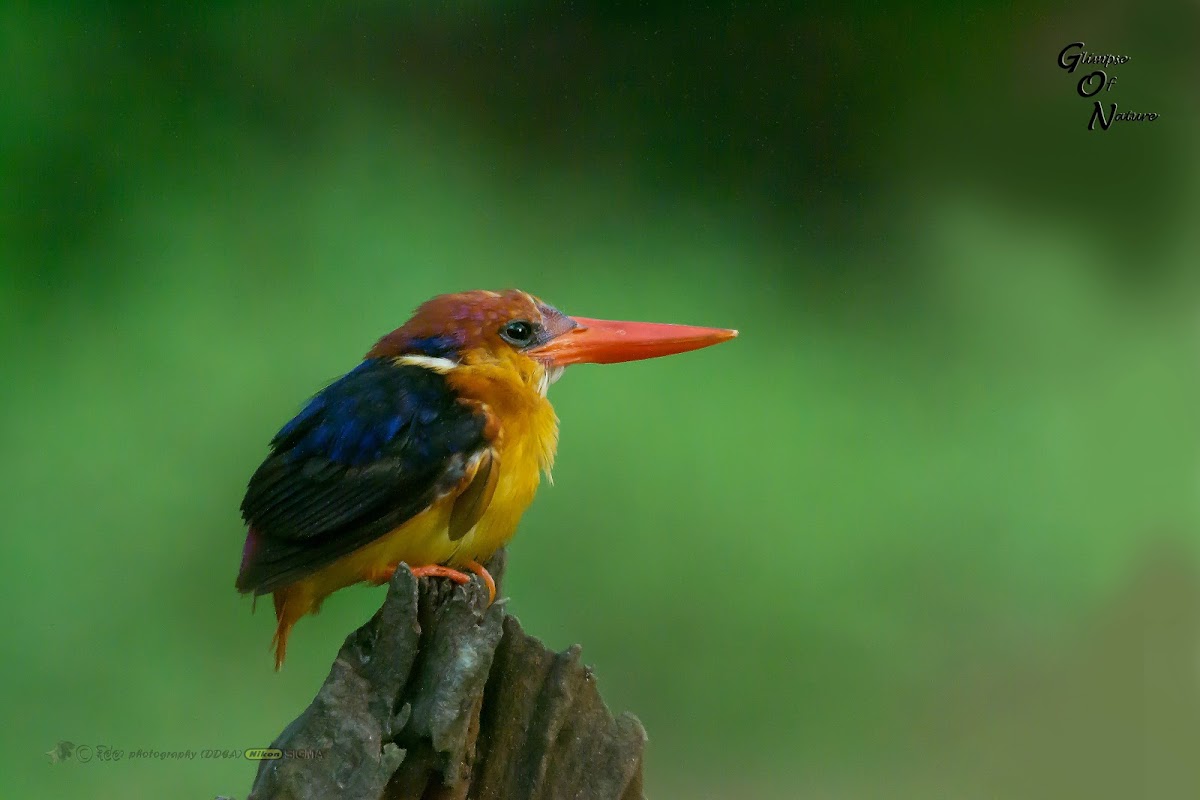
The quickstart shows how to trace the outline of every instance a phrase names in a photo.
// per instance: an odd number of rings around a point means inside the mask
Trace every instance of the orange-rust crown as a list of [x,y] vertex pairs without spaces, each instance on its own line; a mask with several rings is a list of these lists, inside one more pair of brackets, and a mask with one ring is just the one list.
[[530,294],[516,289],[508,289],[500,292],[476,290],[437,296],[419,306],[409,321],[401,327],[381,338],[367,354],[367,358],[392,357],[408,354],[450,357],[466,349],[481,348],[495,348],[501,344],[499,329],[507,323],[516,320],[527,320],[556,335],[575,326],[568,317]]

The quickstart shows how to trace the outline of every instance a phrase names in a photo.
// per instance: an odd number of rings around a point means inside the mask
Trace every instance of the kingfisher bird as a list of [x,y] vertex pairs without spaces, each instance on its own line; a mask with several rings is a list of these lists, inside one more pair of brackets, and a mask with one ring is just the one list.
[[270,441],[270,453],[252,476],[240,510],[248,528],[236,589],[243,593],[273,594],[277,625],[273,641],[276,670],[283,666],[290,630],[303,615],[316,612],[331,593],[355,583],[384,584],[404,562],[417,577],[438,576],[466,584],[469,571],[481,576],[494,602],[496,585],[481,564],[514,535],[520,518],[533,499],[542,474],[549,476],[558,441],[558,418],[545,395],[569,365],[631,361],[680,353],[730,340],[738,331],[657,323],[621,322],[570,316],[518,289],[499,292],[478,290],[438,296],[422,304],[406,324],[378,340],[358,366],[320,391]]

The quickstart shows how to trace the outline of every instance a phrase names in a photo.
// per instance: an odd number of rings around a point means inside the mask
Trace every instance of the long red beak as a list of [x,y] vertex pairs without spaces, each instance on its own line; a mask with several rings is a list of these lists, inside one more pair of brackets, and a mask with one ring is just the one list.
[[546,344],[527,351],[529,355],[543,359],[555,368],[584,363],[606,364],[653,358],[681,353],[721,343],[737,336],[738,332],[734,330],[656,323],[613,321],[573,317],[576,327],[556,337]]

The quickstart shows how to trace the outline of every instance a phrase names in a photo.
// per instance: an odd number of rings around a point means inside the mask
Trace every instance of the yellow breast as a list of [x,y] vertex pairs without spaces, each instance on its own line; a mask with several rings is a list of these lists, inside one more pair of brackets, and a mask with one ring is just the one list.
[[494,448],[500,471],[499,481],[493,499],[475,527],[460,540],[449,562],[451,566],[460,566],[471,560],[483,561],[513,536],[522,515],[534,498],[543,471],[549,476],[552,467],[558,439],[558,420],[545,395],[547,380],[542,368],[527,359],[460,367],[449,374],[449,380],[460,396],[481,403],[496,424]]

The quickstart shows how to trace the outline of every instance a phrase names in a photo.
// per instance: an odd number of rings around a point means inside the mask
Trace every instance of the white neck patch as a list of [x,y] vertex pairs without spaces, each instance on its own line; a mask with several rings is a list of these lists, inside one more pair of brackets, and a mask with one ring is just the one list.
[[538,391],[544,398],[547,394],[549,386],[559,380],[565,371],[565,367],[544,368],[543,373],[538,385]]
[[458,363],[446,358],[421,355],[404,355],[395,359],[395,363],[405,365],[409,365],[420,366],[434,371],[443,375],[448,373],[460,365]]

